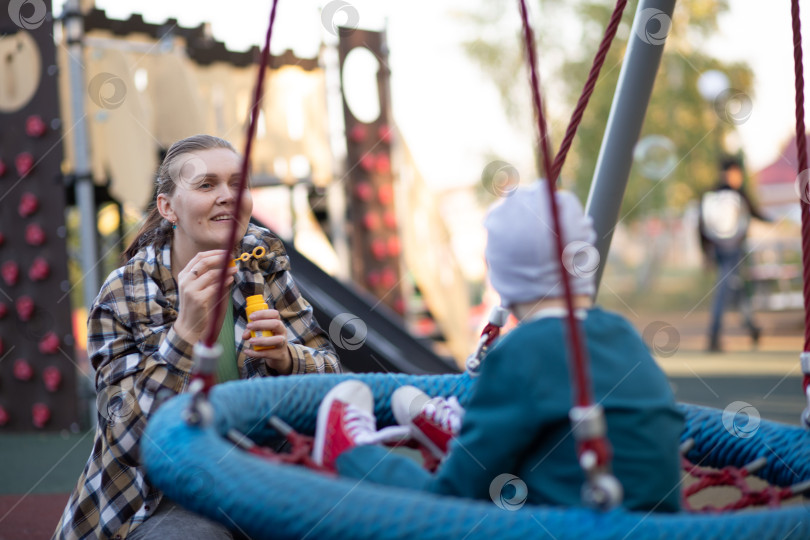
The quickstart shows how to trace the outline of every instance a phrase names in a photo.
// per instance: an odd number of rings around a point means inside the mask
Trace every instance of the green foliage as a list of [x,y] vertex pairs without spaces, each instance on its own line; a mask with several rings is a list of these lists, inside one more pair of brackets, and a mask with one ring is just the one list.
[[[743,96],[751,96],[753,73],[745,63],[725,63],[702,52],[708,37],[717,30],[717,17],[728,9],[727,2],[720,0],[695,0],[677,4],[640,139],[650,135],[663,135],[674,143],[674,168],[660,180],[644,177],[636,163],[632,168],[620,216],[626,221],[662,211],[680,212],[689,201],[716,182],[721,143],[737,127],[721,105],[707,103],[697,90],[697,78],[708,69],[720,70],[728,76],[731,87]],[[613,8],[612,2],[543,0],[533,3],[537,37],[546,104],[552,123],[555,152],[586,78]],[[515,125],[525,127],[527,112],[531,110],[517,9],[513,1],[486,0],[479,13],[465,17],[470,26],[477,29],[465,46],[466,52],[492,80],[501,93],[506,112]],[[638,2],[629,2],[562,174],[564,187],[575,191],[584,201],[587,196]],[[492,33],[490,28],[503,28],[507,22],[518,25],[513,32]]]

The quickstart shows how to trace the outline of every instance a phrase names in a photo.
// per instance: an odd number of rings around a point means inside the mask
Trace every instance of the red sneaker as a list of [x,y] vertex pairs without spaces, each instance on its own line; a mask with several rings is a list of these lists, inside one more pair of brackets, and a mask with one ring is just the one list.
[[335,471],[335,459],[344,452],[358,445],[377,443],[375,420],[373,413],[373,393],[367,385],[357,380],[350,380],[340,383],[328,392],[319,406],[312,456],[314,462]]
[[420,390],[412,386],[404,386],[397,389],[391,397],[391,403],[394,416],[399,424],[410,428],[411,435],[428,448],[435,457],[441,459],[447,454],[450,441],[457,435],[460,430],[464,411],[454,396],[447,399],[440,397],[431,398]]

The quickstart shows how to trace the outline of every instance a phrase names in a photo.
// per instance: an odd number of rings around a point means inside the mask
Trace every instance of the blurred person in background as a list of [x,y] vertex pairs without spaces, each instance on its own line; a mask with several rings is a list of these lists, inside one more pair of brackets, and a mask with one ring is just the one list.
[[709,331],[708,352],[722,352],[720,340],[724,313],[728,305],[733,303],[740,311],[754,347],[758,344],[762,329],[754,323],[752,306],[742,270],[746,259],[745,246],[751,218],[769,221],[750,200],[743,189],[744,176],[741,163],[737,158],[731,157],[723,160],[721,164],[721,176],[716,186],[702,195],[699,208],[699,231],[702,249],[706,261],[718,269],[711,312],[711,320]]

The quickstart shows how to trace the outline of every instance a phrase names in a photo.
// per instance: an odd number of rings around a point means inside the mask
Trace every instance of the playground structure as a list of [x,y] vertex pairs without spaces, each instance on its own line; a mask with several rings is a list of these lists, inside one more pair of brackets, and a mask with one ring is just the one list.
[[[68,305],[80,288],[85,309],[91,304],[112,254],[135,229],[124,217],[142,212],[153,196],[153,176],[163,153],[173,141],[200,132],[222,136],[238,147],[244,144],[244,129],[258,57],[258,48],[235,53],[213,38],[207,25],[186,29],[173,20],[154,25],[133,14],[128,20],[112,20],[90,2],[68,3],[60,21],[53,21],[49,9],[36,24],[11,20],[9,12],[0,14],[1,47],[11,53],[2,69],[5,85],[0,90],[1,139],[0,176],[8,188],[0,203],[0,257],[7,296],[0,300],[0,353],[11,352],[15,361],[3,363],[0,378],[9,382],[0,389],[0,430],[65,429],[83,419],[77,401],[76,358],[70,317],[83,324],[81,305]],[[368,325],[368,338],[361,349],[346,352],[344,361],[350,369],[432,373],[456,370],[454,364],[437,355],[429,341],[411,338],[404,325],[406,287],[417,286],[446,343],[444,352],[462,363],[473,335],[468,325],[469,299],[440,214],[390,117],[387,70],[378,72],[379,118],[360,122],[338,88],[330,88],[328,77],[340,79],[341,64],[355,48],[370,51],[386,66],[384,33],[358,30],[341,34],[337,51],[323,48],[319,58],[299,58],[290,51],[271,58],[251,165],[256,219],[285,236],[303,292],[313,303],[324,328],[340,313],[354,313]],[[63,218],[67,204],[76,205],[81,223],[77,234],[81,268],[77,275],[68,273],[66,237],[71,232]],[[116,215],[103,252],[95,216],[102,204],[110,205]],[[331,101],[343,106],[343,125],[330,126],[327,105]],[[285,208],[260,204],[270,199],[289,201]],[[17,215],[26,220],[26,235],[21,235]],[[423,217],[418,222],[399,218],[413,213]],[[358,168],[343,165],[347,157],[361,164]],[[342,142],[333,144],[336,129]]]
[[[802,537],[807,534],[807,521],[799,511],[804,509],[779,511],[761,515],[752,519],[734,517],[729,519],[696,519],[689,516],[679,516],[675,519],[667,520],[650,519],[646,524],[638,523],[639,516],[616,513],[601,515],[582,510],[557,512],[541,509],[533,516],[547,524],[558,538],[571,537],[577,533],[576,527],[570,527],[573,522],[591,530],[595,529],[606,537],[613,537],[616,530],[620,536],[638,530],[646,535],[675,534],[698,534],[698,531],[722,531],[723,538],[731,530],[744,536],[763,533],[785,537],[792,535]],[[200,478],[204,487],[207,471],[206,464],[213,454],[221,450],[221,446],[213,445],[211,454],[201,451],[199,445],[208,445],[212,437],[220,439],[221,430],[230,426],[219,416],[215,416],[215,428],[209,430],[177,423],[178,412],[188,406],[188,398],[180,398],[161,411],[153,427],[156,443],[155,447],[146,446],[146,452],[152,457],[146,457],[147,461],[153,464],[158,476],[162,475],[168,492],[193,508],[208,512],[213,512],[208,502],[201,502],[200,492],[189,493],[181,489],[175,493],[170,486],[200,486]],[[156,451],[158,447],[166,448],[172,445],[179,447],[188,443],[192,451],[184,455],[193,456],[193,460],[189,462],[177,482],[176,470],[171,466],[165,467]],[[433,394],[450,392],[451,388],[463,394],[466,390],[466,383],[459,386],[455,379],[435,377],[409,379],[403,378],[398,382],[407,382],[422,386]],[[252,382],[251,391],[242,396],[254,405],[265,398],[269,407],[275,407],[277,401],[274,397],[277,385],[283,385],[285,381],[262,381],[254,387]],[[305,474],[299,475],[297,471],[273,470],[265,471],[271,476],[277,473],[277,479],[285,489],[291,484],[300,487],[306,492],[309,488],[309,484],[303,484],[310,479]],[[275,516],[268,516],[266,521],[260,520],[253,509],[247,509],[244,515],[245,522],[266,532],[272,530],[276,535],[275,527],[282,526]],[[312,411],[302,404],[296,402],[290,405],[290,417],[301,413],[301,417],[294,422],[295,426],[305,432],[311,430]],[[439,510],[452,512],[457,510],[462,517],[459,521],[480,512],[481,508],[452,508],[443,501],[425,501],[413,500],[413,508],[419,509],[420,505],[426,503],[439,505]],[[771,430],[776,433],[775,437],[766,441],[773,446],[786,439],[799,441],[798,446],[802,446],[803,434],[797,430],[784,430],[779,426],[774,426]],[[477,534],[483,535],[515,527],[518,532],[526,530],[526,523],[517,523],[526,516],[515,517],[516,514],[495,525],[492,531],[480,530]],[[639,84],[643,87],[647,80],[651,86],[655,70],[650,76],[647,64],[645,76],[633,72],[633,67],[627,67],[627,76],[623,72],[622,81],[627,84]],[[620,145],[613,151],[602,151],[611,154],[607,159],[614,160],[609,165],[600,160],[605,171],[621,170],[624,165],[624,148]],[[218,413],[233,405],[223,406],[223,402],[230,402],[231,394],[227,392],[234,388],[231,393],[237,394],[235,386],[212,392],[212,400]],[[393,384],[390,380],[386,383],[380,378],[368,376],[380,403],[385,404],[390,388],[386,388],[384,384]],[[317,404],[317,397],[325,393],[326,387],[338,381],[331,381],[316,388],[316,383],[301,396],[309,402]],[[318,480],[314,483],[335,498],[343,495],[345,486],[332,484],[327,480]],[[795,466],[801,479],[807,478],[804,469],[808,461],[797,452],[789,457],[789,466]],[[771,464],[766,475],[770,481],[784,483],[781,466]],[[386,504],[395,504],[409,502],[395,494],[391,496],[384,496],[379,499],[379,507],[384,510]],[[748,462],[742,458],[725,460],[712,458],[710,464],[720,466],[727,464],[742,466]],[[624,104],[619,96],[614,107],[615,117],[613,113],[610,118],[625,117],[622,107],[629,106],[629,102]],[[721,438],[725,436],[717,426],[723,424],[715,414],[711,422],[717,430],[706,430],[707,435],[719,434]],[[362,497],[367,494],[361,493],[352,506],[363,509]],[[691,430],[700,433],[701,423],[696,421],[689,426]],[[347,520],[350,527],[358,526],[362,529],[364,525],[360,521]],[[238,418],[240,426],[253,422],[253,418]],[[639,7],[655,4],[657,9],[668,7],[659,3],[642,3]],[[281,528],[285,535],[296,536],[295,530]],[[632,64],[632,47],[628,54],[628,66]],[[363,531],[374,535],[380,529],[367,529]],[[646,56],[647,62],[655,62],[654,54]],[[420,535],[423,529],[413,528],[413,535]],[[612,205],[606,204],[605,214],[610,214]],[[347,534],[345,529],[339,529],[335,536]],[[699,411],[692,413],[692,417],[700,419],[701,415]],[[335,531],[325,530],[324,538],[330,536]],[[443,536],[447,529],[435,533],[436,537]],[[401,534],[402,530],[390,529],[396,536]],[[692,456],[702,456],[701,451],[696,450]],[[596,197],[593,192],[588,202],[592,203]],[[378,498],[381,494],[373,490],[372,496]],[[265,433],[253,433],[259,439]],[[278,501],[265,501],[274,506]],[[413,523],[412,527],[420,527],[421,523]],[[449,520],[456,520],[456,516],[450,515]],[[197,483],[183,480],[196,479]],[[593,208],[594,204],[589,204],[589,209]],[[606,251],[608,246],[600,246]],[[633,82],[634,76],[640,78]],[[629,160],[625,164],[629,169]],[[324,514],[316,511],[312,514]],[[640,104],[636,100],[635,107]],[[633,125],[633,117],[629,123]]]

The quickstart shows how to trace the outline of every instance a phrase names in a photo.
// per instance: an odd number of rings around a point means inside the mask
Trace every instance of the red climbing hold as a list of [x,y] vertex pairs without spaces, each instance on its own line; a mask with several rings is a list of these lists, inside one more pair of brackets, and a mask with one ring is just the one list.
[[367,129],[363,126],[358,124],[351,129],[349,133],[349,139],[356,143],[360,143],[366,138],[367,134]]
[[57,335],[53,332],[48,332],[40,341],[38,345],[39,351],[44,354],[55,354],[59,349],[60,341]]
[[33,370],[31,366],[26,359],[18,359],[14,362],[13,369],[13,374],[15,378],[21,381],[30,381],[33,377]]
[[17,299],[16,303],[16,307],[17,313],[19,317],[22,321],[26,321],[30,320],[33,315],[35,309],[35,305],[33,299],[28,296],[22,296]]
[[21,197],[18,209],[19,215],[24,218],[31,216],[39,209],[39,199],[32,193],[26,191]]
[[46,389],[50,392],[56,392],[61,384],[62,378],[61,373],[58,368],[53,366],[49,366],[43,370],[43,379]]
[[34,246],[39,246],[45,243],[46,237],[45,232],[39,224],[33,223],[26,226],[25,236],[25,240],[29,245]]
[[19,274],[20,272],[19,267],[16,262],[12,261],[5,261],[0,268],[0,274],[7,285],[10,286],[16,285],[19,279]]
[[45,123],[39,115],[30,115],[26,120],[26,134],[31,137],[36,138],[42,137],[45,133],[47,131],[47,127]]
[[30,153],[26,152],[21,152],[15,159],[15,166],[20,177],[24,177],[33,169],[35,161],[33,157]]
[[30,268],[28,273],[29,277],[32,281],[43,281],[47,279],[50,274],[50,267],[47,261],[41,257],[37,257],[33,262]]
[[47,424],[51,417],[51,412],[50,408],[46,405],[42,403],[35,403],[32,407],[32,417],[33,425],[38,428],[43,428]]

